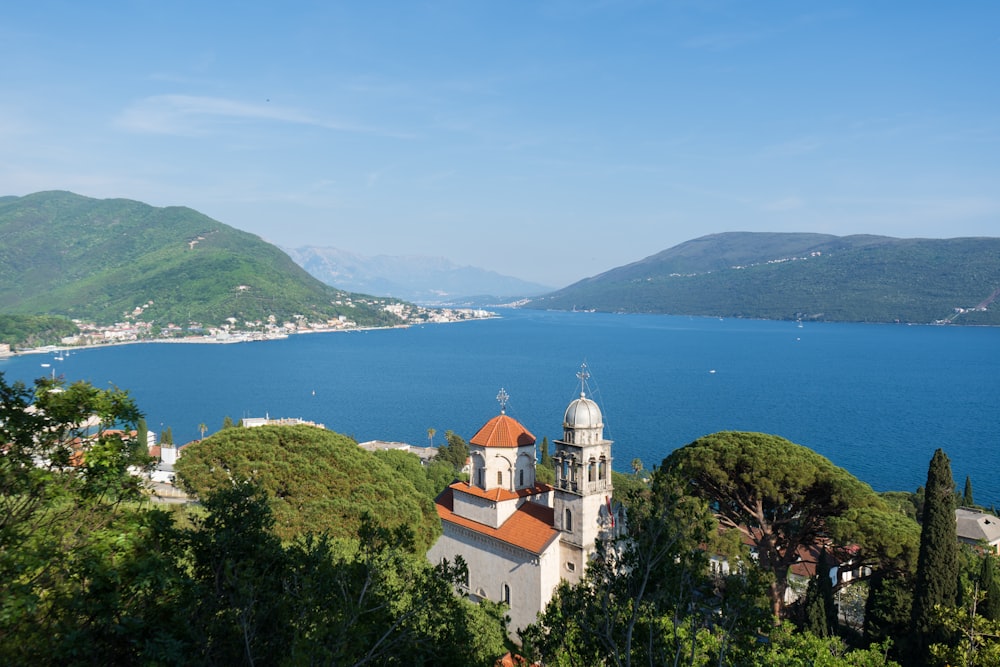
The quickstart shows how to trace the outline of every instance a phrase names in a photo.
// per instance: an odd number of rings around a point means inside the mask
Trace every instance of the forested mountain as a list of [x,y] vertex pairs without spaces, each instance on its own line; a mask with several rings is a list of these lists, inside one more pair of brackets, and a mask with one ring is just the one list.
[[841,237],[819,234],[777,233],[722,233],[694,239],[634,263],[583,280],[561,290],[533,300],[529,307],[551,309],[657,313],[704,316],[839,321],[929,323],[944,320],[962,324],[1000,324],[1000,238],[908,239],[863,235]]
[[387,295],[426,305],[469,305],[481,305],[536,295],[551,291],[550,287],[470,266],[460,266],[444,258],[438,257],[381,255],[368,257],[336,248],[307,246],[285,250],[295,261],[312,275],[327,284],[371,294]]
[[279,322],[297,315],[316,322],[343,315],[362,325],[390,324],[396,320],[366,299],[334,288],[310,276],[281,250],[254,235],[235,229],[186,207],[156,207],[126,199],[98,200],[58,190],[0,199],[0,312],[11,314],[53,314],[105,323],[120,321],[140,307],[145,322],[220,324],[233,317],[240,326],[246,321],[266,321],[272,314]]

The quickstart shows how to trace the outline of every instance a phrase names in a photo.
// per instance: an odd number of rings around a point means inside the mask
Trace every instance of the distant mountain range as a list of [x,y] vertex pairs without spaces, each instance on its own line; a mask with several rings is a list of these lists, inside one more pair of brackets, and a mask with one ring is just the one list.
[[385,303],[403,300],[429,305],[480,305],[504,303],[529,297],[528,308],[755,318],[871,322],[1000,324],[1000,238],[906,239],[863,235],[842,237],[800,233],[728,233],[705,236],[552,292],[544,286],[438,258],[363,256],[333,248],[303,247],[283,250],[186,207],[159,208],[127,199],[100,200],[55,190],[0,200],[0,315],[54,315],[106,323],[141,317],[146,322],[213,325],[303,318],[312,322],[344,317],[364,326],[390,325],[399,321],[384,310]]
[[370,294],[385,295],[424,305],[438,305],[479,306],[506,302],[550,292],[553,288],[469,266],[459,266],[444,258],[438,257],[381,255],[368,257],[337,248],[306,246],[297,248],[283,248],[291,258],[313,276],[327,284],[354,291]]
[[534,308],[774,319],[803,319],[828,321],[987,324],[1000,325],[1000,238],[908,239],[863,235],[839,237],[830,235],[798,233],[722,233],[694,239],[634,263],[611,270],[532,300],[528,306]]
[[331,287],[311,276],[274,245],[185,207],[159,208],[128,199],[93,199],[61,190],[0,199],[0,313],[15,315],[59,315],[103,324],[141,317],[145,322],[218,325],[230,318],[241,328],[248,321],[267,321],[271,316],[280,322],[302,318],[315,323],[343,316],[364,326],[389,325],[400,321],[368,298]]

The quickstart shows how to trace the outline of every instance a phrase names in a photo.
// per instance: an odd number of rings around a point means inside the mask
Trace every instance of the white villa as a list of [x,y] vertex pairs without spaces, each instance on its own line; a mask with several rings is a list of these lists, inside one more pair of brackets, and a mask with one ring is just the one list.
[[[427,554],[432,563],[463,557],[468,567],[467,592],[472,600],[488,599],[509,604],[510,636],[534,621],[545,607],[560,579],[579,582],[597,539],[607,537],[614,525],[611,509],[611,441],[604,439],[602,414],[596,403],[583,393],[569,404],[564,414],[562,439],[554,442],[555,486],[535,482],[535,437],[525,427],[505,413],[507,394],[500,390],[501,413],[488,421],[470,440],[471,482],[455,482],[435,500],[444,533]],[[587,374],[585,368],[579,375],[583,390]]]

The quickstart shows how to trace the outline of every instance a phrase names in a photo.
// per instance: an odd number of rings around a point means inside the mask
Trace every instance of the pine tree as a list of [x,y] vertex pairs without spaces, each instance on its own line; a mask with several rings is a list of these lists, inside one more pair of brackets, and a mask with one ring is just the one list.
[[966,478],[962,501],[963,506],[968,507],[975,507],[974,502],[972,485],[970,477],[967,474]]
[[915,590],[911,624],[911,631],[919,645],[913,657],[915,664],[924,664],[927,658],[927,646],[934,643],[948,642],[940,627],[934,620],[934,605],[955,606],[959,574],[958,547],[955,514],[955,490],[948,456],[939,448],[934,454],[928,469]]
[[235,424],[230,416],[226,415],[223,420],[222,429],[232,428],[235,427]]

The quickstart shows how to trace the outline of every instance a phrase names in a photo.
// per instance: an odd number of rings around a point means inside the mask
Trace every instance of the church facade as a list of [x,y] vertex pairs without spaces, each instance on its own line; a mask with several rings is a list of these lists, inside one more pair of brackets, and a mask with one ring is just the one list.
[[[465,588],[471,600],[489,599],[509,605],[510,635],[532,623],[546,606],[560,580],[579,582],[597,540],[608,536],[614,524],[611,509],[611,441],[604,439],[603,417],[597,405],[583,392],[568,405],[563,417],[563,438],[554,442],[555,485],[538,483],[535,477],[536,455],[534,434],[505,412],[506,393],[500,390],[501,413],[486,422],[469,441],[471,468],[470,481],[454,483],[435,500],[444,533],[427,553],[432,563],[463,557],[469,570]],[[586,370],[580,373],[582,390],[585,386]]]

